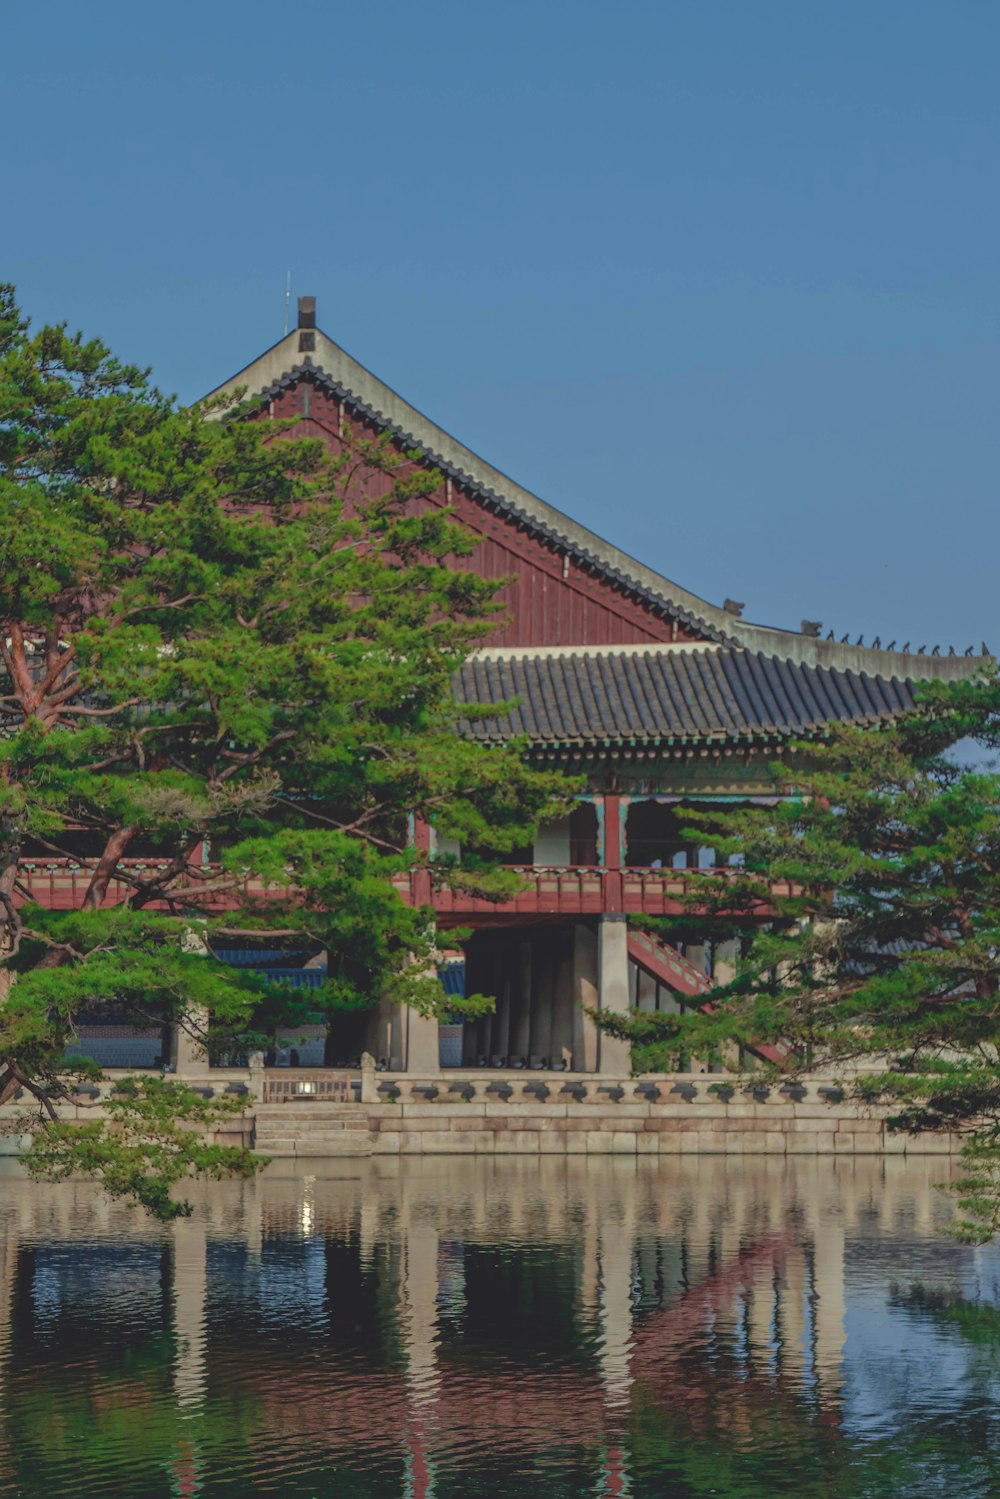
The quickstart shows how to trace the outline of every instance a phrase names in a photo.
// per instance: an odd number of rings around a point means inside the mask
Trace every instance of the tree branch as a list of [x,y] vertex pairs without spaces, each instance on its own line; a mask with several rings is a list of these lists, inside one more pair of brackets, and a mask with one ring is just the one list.
[[126,847],[138,830],[138,824],[130,824],[118,830],[109,838],[104,851],[97,863],[82,902],[82,909],[95,909],[102,904],[118,863]]

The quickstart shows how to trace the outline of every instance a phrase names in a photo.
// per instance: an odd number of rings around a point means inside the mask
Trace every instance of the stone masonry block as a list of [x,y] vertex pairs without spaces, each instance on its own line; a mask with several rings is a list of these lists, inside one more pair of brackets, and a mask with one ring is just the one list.
[[612,1136],[610,1132],[605,1132],[598,1129],[589,1131],[586,1136],[588,1152],[593,1153],[610,1154],[612,1150]]
[[493,1132],[482,1130],[478,1132],[467,1131],[430,1135],[424,1140],[424,1154],[493,1154],[496,1136]]
[[537,1131],[507,1131],[494,1135],[494,1154],[539,1154],[539,1139]]
[[473,1103],[443,1103],[439,1101],[418,1103],[406,1102],[396,1106],[401,1108],[404,1118],[432,1118],[445,1119],[449,1117],[468,1117],[473,1114],[484,1115],[486,1105]]

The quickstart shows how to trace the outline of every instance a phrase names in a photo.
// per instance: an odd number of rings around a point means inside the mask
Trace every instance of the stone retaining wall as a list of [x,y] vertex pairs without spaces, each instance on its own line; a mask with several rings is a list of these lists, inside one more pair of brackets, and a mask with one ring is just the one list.
[[255,1148],[271,1157],[455,1154],[612,1154],[616,1155],[709,1154],[839,1155],[844,1154],[951,1154],[960,1144],[953,1136],[908,1136],[889,1133],[882,1118],[853,1106],[811,1103],[762,1104],[716,1102],[699,1105],[625,1102],[579,1103],[420,1103],[332,1105],[291,1104],[257,1107],[255,1114]]
[[[586,1074],[494,1073],[487,1071],[425,1079],[366,1071],[354,1079],[355,1102],[335,1103],[308,1096],[273,1104],[261,1102],[261,1079],[232,1068],[188,1080],[208,1094],[243,1094],[244,1108],[214,1137],[221,1142],[254,1146],[259,1152],[276,1158],[443,1154],[650,1155],[668,1154],[809,1155],[894,1154],[947,1155],[959,1150],[958,1136],[892,1134],[885,1125],[885,1110],[870,1106],[846,1084],[820,1078],[769,1084],[715,1074],[659,1075],[615,1081]],[[96,1108],[62,1107],[61,1117],[85,1122],[102,1116],[100,1096],[115,1085],[111,1076],[94,1088]],[[19,1141],[0,1130],[0,1153],[17,1150]],[[20,1112],[14,1104],[0,1108],[0,1125]]]

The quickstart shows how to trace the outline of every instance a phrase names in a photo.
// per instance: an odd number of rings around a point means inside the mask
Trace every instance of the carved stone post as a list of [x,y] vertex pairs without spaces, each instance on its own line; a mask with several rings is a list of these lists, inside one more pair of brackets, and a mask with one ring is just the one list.
[[378,1097],[375,1064],[375,1060],[371,1053],[366,1051],[361,1056],[361,1093],[360,1102],[365,1103],[378,1103]]
[[250,1097],[256,1103],[262,1103],[264,1099],[265,1079],[264,1058],[262,1053],[258,1051],[251,1054],[249,1060],[250,1086]]

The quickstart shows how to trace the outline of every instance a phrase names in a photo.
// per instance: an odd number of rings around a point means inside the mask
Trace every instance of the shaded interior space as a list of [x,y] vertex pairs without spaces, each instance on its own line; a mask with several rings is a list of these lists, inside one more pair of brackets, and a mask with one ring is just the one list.
[[598,862],[598,820],[596,807],[591,801],[581,803],[573,809],[568,818],[569,850],[569,865],[574,866],[596,866]]
[[455,1065],[530,1068],[545,1070],[591,1070],[595,1064],[596,1046],[593,1021],[583,1011],[582,1000],[596,1005],[597,931],[583,922],[476,931],[466,945],[465,987],[468,995],[485,994],[495,999],[494,1013],[463,1021],[461,1059],[456,1056]]
[[650,799],[632,800],[626,815],[624,861],[627,867],[689,869],[710,868],[715,866],[715,851],[696,840],[684,839],[683,830],[689,823],[688,809],[677,803]]

